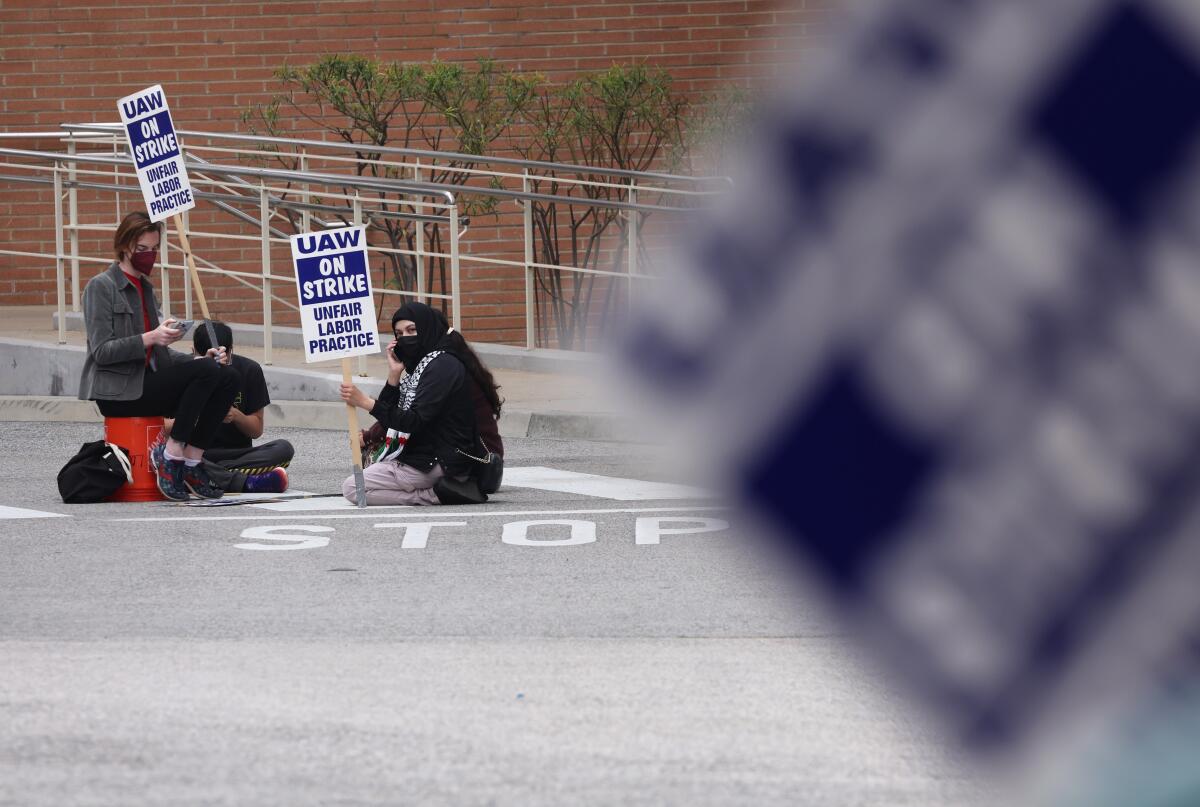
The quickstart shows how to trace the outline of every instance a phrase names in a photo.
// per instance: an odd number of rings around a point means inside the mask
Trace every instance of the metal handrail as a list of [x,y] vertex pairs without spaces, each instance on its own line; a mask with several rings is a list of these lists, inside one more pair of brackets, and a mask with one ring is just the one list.
[[[351,214],[356,225],[377,217],[446,224],[450,229],[449,252],[429,252],[424,248],[423,227],[416,227],[416,250],[371,247],[382,252],[449,259],[450,295],[426,292],[419,273],[416,291],[379,290],[390,293],[451,300],[457,328],[460,315],[459,261],[466,260],[489,265],[523,267],[526,287],[526,346],[534,347],[534,285],[538,270],[557,270],[634,281],[653,277],[637,270],[639,220],[651,213],[691,213],[695,207],[638,202],[638,192],[654,194],[655,198],[703,196],[716,192],[700,185],[717,180],[732,184],[728,177],[693,177],[510,158],[371,145],[181,130],[178,134],[193,137],[193,145],[182,144],[185,159],[198,178],[195,198],[212,203],[244,223],[259,226],[260,236],[245,236],[245,240],[263,240],[263,269],[260,273],[236,272],[205,264],[247,286],[246,278],[262,281],[264,323],[270,324],[271,283],[284,280],[270,272],[267,243],[288,237],[271,222],[282,209],[303,212],[307,226],[310,213]],[[53,172],[53,178],[0,174],[0,181],[53,184],[57,192],[56,233],[76,232],[75,190],[85,188],[124,194],[140,191],[138,184],[121,184],[134,175],[120,124],[63,124],[61,132],[0,133],[2,140],[53,138],[65,141],[69,152],[0,148],[0,157],[20,158],[2,164],[16,171]],[[625,212],[628,269],[624,272],[537,262],[533,250],[533,202],[603,208]],[[460,255],[459,226],[468,223],[457,208],[462,195],[512,199],[522,208],[526,258],[519,260]],[[249,143],[285,145],[297,151],[276,150],[276,157],[296,157],[300,170],[227,164],[209,161],[225,155],[266,155],[266,149],[257,151],[194,142],[196,138],[239,140]],[[501,187],[419,181],[423,171],[455,171],[456,165],[422,165],[420,159],[455,160],[482,165],[519,166],[523,175],[484,169],[474,172]],[[305,148],[369,152],[375,164],[399,171],[412,170],[413,180],[327,172],[346,159],[336,154],[306,153]],[[533,191],[542,181],[615,189],[620,200]],[[56,247],[60,308],[63,304],[63,259],[71,257],[74,305],[78,306],[77,252],[73,241],[70,255]],[[65,189],[71,198],[70,224],[63,224],[60,211]],[[571,172],[588,179],[575,180],[530,172],[540,170]],[[406,195],[394,211],[375,208],[391,203],[383,194]],[[78,154],[76,145],[111,145],[111,153],[90,148]],[[416,157],[414,164],[383,159],[384,154]],[[310,160],[330,167],[320,173],[306,170]],[[687,182],[693,188],[661,187],[660,182]],[[594,177],[628,178],[629,184],[613,184]],[[185,300],[190,312],[189,275],[184,274]],[[499,185],[519,179],[521,191]],[[237,207],[255,204],[258,216]],[[320,203],[344,199],[346,207]],[[100,181],[87,181],[76,175],[95,175]],[[42,165],[24,165],[20,160],[38,160]],[[268,364],[271,341],[264,342]],[[164,271],[163,292],[167,297],[167,276]],[[110,165],[112,185],[101,181],[108,176]],[[324,186],[320,191],[308,191],[311,185]],[[312,215],[317,226],[329,226]]]
[[[454,193],[433,183],[416,184],[376,178],[366,179],[344,175],[294,172],[278,169],[261,169],[248,167],[207,164],[203,170],[213,173],[232,176],[249,176],[286,181],[301,181],[370,190],[380,190],[416,196],[441,196],[449,206],[456,203]],[[126,167],[130,164],[128,158],[110,157],[97,154],[79,154],[0,148],[0,155],[68,162],[88,162],[104,165],[114,165]]]
[[[194,190],[194,197],[214,202],[224,211],[248,223],[258,224],[257,219],[220,202],[241,202],[258,204],[258,200],[242,195],[198,190]],[[139,187],[77,180],[61,180],[63,189],[80,189],[137,193],[141,192]],[[372,211],[370,215],[374,217],[446,224],[450,219],[446,216],[397,212]],[[277,207],[283,208],[327,212],[343,212],[343,209],[328,205],[320,205],[282,200]],[[0,180],[27,184],[54,185],[53,179],[0,174]],[[288,237],[287,233],[272,227],[272,235],[284,239]]]
[[[252,217],[224,202],[214,202],[219,208],[248,223],[256,223]],[[244,187],[254,189],[253,184],[240,177],[233,177],[234,184]],[[194,162],[203,167],[210,163],[194,155],[186,155],[185,159]],[[278,237],[287,237],[282,230],[272,227],[269,232]],[[270,201],[278,206],[284,200],[274,196],[269,196]],[[325,222],[318,220],[319,225],[326,226]]]
[[42,132],[0,132],[0,139],[50,139],[50,138],[62,140],[74,137],[73,135],[64,135],[61,129],[56,131]]
[[[693,209],[686,207],[625,202],[613,200],[546,194],[497,188],[483,188],[460,184],[397,181],[377,178],[365,178],[346,175],[221,165],[216,163],[205,163],[204,171],[229,176],[250,176],[291,182],[339,185],[369,190],[379,190],[416,196],[443,196],[449,205],[455,203],[455,192],[461,194],[499,197],[518,201],[539,201],[549,203],[581,204],[629,212],[688,213]],[[76,155],[54,152],[41,152],[0,148],[0,155],[21,156],[32,158],[50,157],[79,162],[85,159],[100,164],[128,166],[128,159],[98,155]]]
[[[626,169],[606,168],[566,163],[527,160],[519,158],[440,151],[424,150],[390,146],[379,146],[367,143],[342,143],[335,141],[312,140],[191,130],[177,130],[177,135],[289,145],[312,146],[342,150],[366,151],[435,159],[461,160],[467,162],[507,165],[523,168],[564,171],[574,173],[614,176],[638,179],[645,178],[694,183],[721,182],[732,184],[732,180],[726,176],[708,176],[698,177],[655,172],[643,172]],[[124,133],[123,126],[117,123],[76,124],[64,123],[60,126],[66,130],[103,133]]]
[[[341,215],[349,211],[344,208],[313,203],[292,201],[273,194],[268,194],[269,201],[276,208],[302,211],[335,213]],[[371,211],[370,216],[426,223],[448,223],[448,217],[429,214],[396,212]],[[193,154],[185,154],[187,163],[196,165],[198,175],[214,164]],[[250,223],[258,223],[245,213],[220,202],[216,202],[217,206],[234,216]],[[236,175],[231,184],[257,192],[259,187]],[[230,196],[259,204],[257,199],[231,192]],[[317,218],[312,219],[320,226],[326,228],[331,226],[330,222]],[[287,234],[276,228],[271,228],[272,234],[286,239]],[[208,197],[215,199],[215,194]]]
[[[59,315],[59,342],[65,343],[65,307],[63,260],[69,256],[72,260],[72,287],[79,285],[76,273],[79,260],[92,260],[74,253],[67,255],[61,243],[63,230],[77,232],[80,228],[76,222],[64,223],[61,217],[61,202],[65,190],[71,192],[83,188],[117,193],[140,193],[139,186],[64,178],[65,163],[70,165],[70,173],[75,174],[77,164],[128,167],[129,159],[93,153],[69,153],[23,149],[0,148],[0,156],[37,160],[40,164],[24,165],[14,161],[5,164],[12,169],[54,173],[52,178],[0,174],[0,181],[53,186],[55,195],[55,223],[56,245],[54,254]],[[406,183],[373,178],[365,181],[339,175],[329,175],[335,186],[389,191],[442,199],[432,205],[449,208],[451,214],[443,216],[386,211],[370,211],[373,217],[412,219],[454,225],[459,219],[453,193],[439,189],[413,189]],[[238,272],[218,267],[196,255],[199,271],[225,275],[244,285],[252,285],[243,278],[259,279],[264,300],[264,322],[270,323],[268,298],[296,308],[270,291],[268,283],[288,280],[265,271],[258,273]],[[258,220],[223,202],[264,204],[261,195],[266,195],[266,186],[258,186],[260,199],[238,194],[216,180],[207,179],[208,183],[228,191],[221,194],[194,188],[195,198],[213,202],[246,223],[265,225],[265,220]],[[217,175],[255,176],[264,179],[291,179],[294,172],[203,164],[195,167]],[[288,207],[343,212],[331,206],[289,202],[275,196],[275,208]],[[452,301],[456,325],[461,315],[456,289],[452,295],[428,293],[424,296]],[[169,306],[169,294],[165,270],[176,267],[168,264],[164,255],[163,304]],[[286,243],[287,235],[276,228],[266,227],[263,239],[273,235]],[[271,340],[268,332],[264,339],[264,362],[271,364]],[[184,274],[186,316],[191,316],[191,296],[186,291],[190,277]],[[457,234],[452,232],[450,259],[457,264]],[[34,257],[41,255],[0,249],[0,254]],[[390,289],[378,289],[381,294],[413,294]],[[302,174],[302,178],[310,182],[321,181],[312,174]],[[78,291],[75,287],[73,309],[78,310]],[[427,204],[413,200],[409,205],[422,206]],[[31,135],[24,132],[21,137],[28,139]]]

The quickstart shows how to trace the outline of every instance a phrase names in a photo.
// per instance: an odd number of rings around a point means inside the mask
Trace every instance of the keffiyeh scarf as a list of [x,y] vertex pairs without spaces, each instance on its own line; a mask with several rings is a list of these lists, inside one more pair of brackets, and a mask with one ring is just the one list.
[[[445,351],[432,351],[420,360],[413,372],[402,378],[399,384],[400,398],[398,405],[402,411],[408,411],[414,402],[418,385],[422,374],[430,362]],[[385,460],[394,460],[402,453],[410,433],[388,428],[385,439],[372,458],[372,462],[377,462]]]

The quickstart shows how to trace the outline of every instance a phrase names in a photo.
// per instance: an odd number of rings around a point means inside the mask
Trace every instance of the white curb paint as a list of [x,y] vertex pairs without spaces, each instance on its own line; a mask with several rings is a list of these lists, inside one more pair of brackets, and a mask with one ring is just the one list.
[[698,499],[711,497],[713,493],[701,489],[677,484],[653,482],[568,471],[547,467],[534,466],[504,469],[503,487],[529,488],[546,491],[570,493],[622,501],[636,501],[674,499]]
[[48,512],[0,505],[0,520],[13,519],[30,519],[41,518],[68,517],[67,514]]

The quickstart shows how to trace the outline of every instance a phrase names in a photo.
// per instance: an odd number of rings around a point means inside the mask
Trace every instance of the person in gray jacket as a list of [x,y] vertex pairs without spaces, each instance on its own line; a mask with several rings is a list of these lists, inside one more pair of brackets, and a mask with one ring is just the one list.
[[114,236],[115,262],[88,282],[82,295],[87,336],[87,353],[80,383],[79,399],[95,400],[104,417],[174,416],[169,437],[152,448],[150,457],[160,491],[168,498],[186,501],[190,492],[205,498],[219,498],[224,491],[212,483],[200,462],[205,449],[210,446],[237,393],[238,380],[235,370],[217,361],[224,348],[212,348],[202,359],[168,348],[186,333],[173,318],[160,322],[158,303],[149,275],[156,261],[163,228],[140,210],[125,215]]

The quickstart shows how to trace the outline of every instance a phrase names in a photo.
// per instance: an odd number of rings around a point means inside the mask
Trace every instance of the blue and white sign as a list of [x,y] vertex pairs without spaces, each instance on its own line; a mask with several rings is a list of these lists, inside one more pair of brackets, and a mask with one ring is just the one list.
[[[1074,743],[1089,744],[1107,720],[1115,738],[1148,747],[1145,730],[1114,730],[1139,707],[1160,715],[1197,711],[1180,693],[1200,693],[1200,377],[1200,245],[1194,228],[1200,191],[1200,109],[1181,100],[1200,97],[1200,20],[1187,0],[1067,0],[1051,3],[909,1],[871,5],[798,81],[790,82],[747,135],[743,173],[729,199],[683,236],[677,276],[644,290],[622,331],[621,394],[645,398],[659,434],[676,434],[677,452],[742,501],[744,512],[825,581],[836,602],[920,695],[943,714],[957,744],[999,759],[1021,757],[1036,765]],[[1167,803],[1138,795],[1123,803]]]
[[156,222],[195,207],[195,200],[185,168],[184,161],[163,90],[160,84],[148,88],[120,99],[118,106],[143,195],[151,220]]
[[295,235],[290,238],[300,308],[306,362],[347,358],[379,352],[377,328],[366,248],[366,228],[358,226]]

